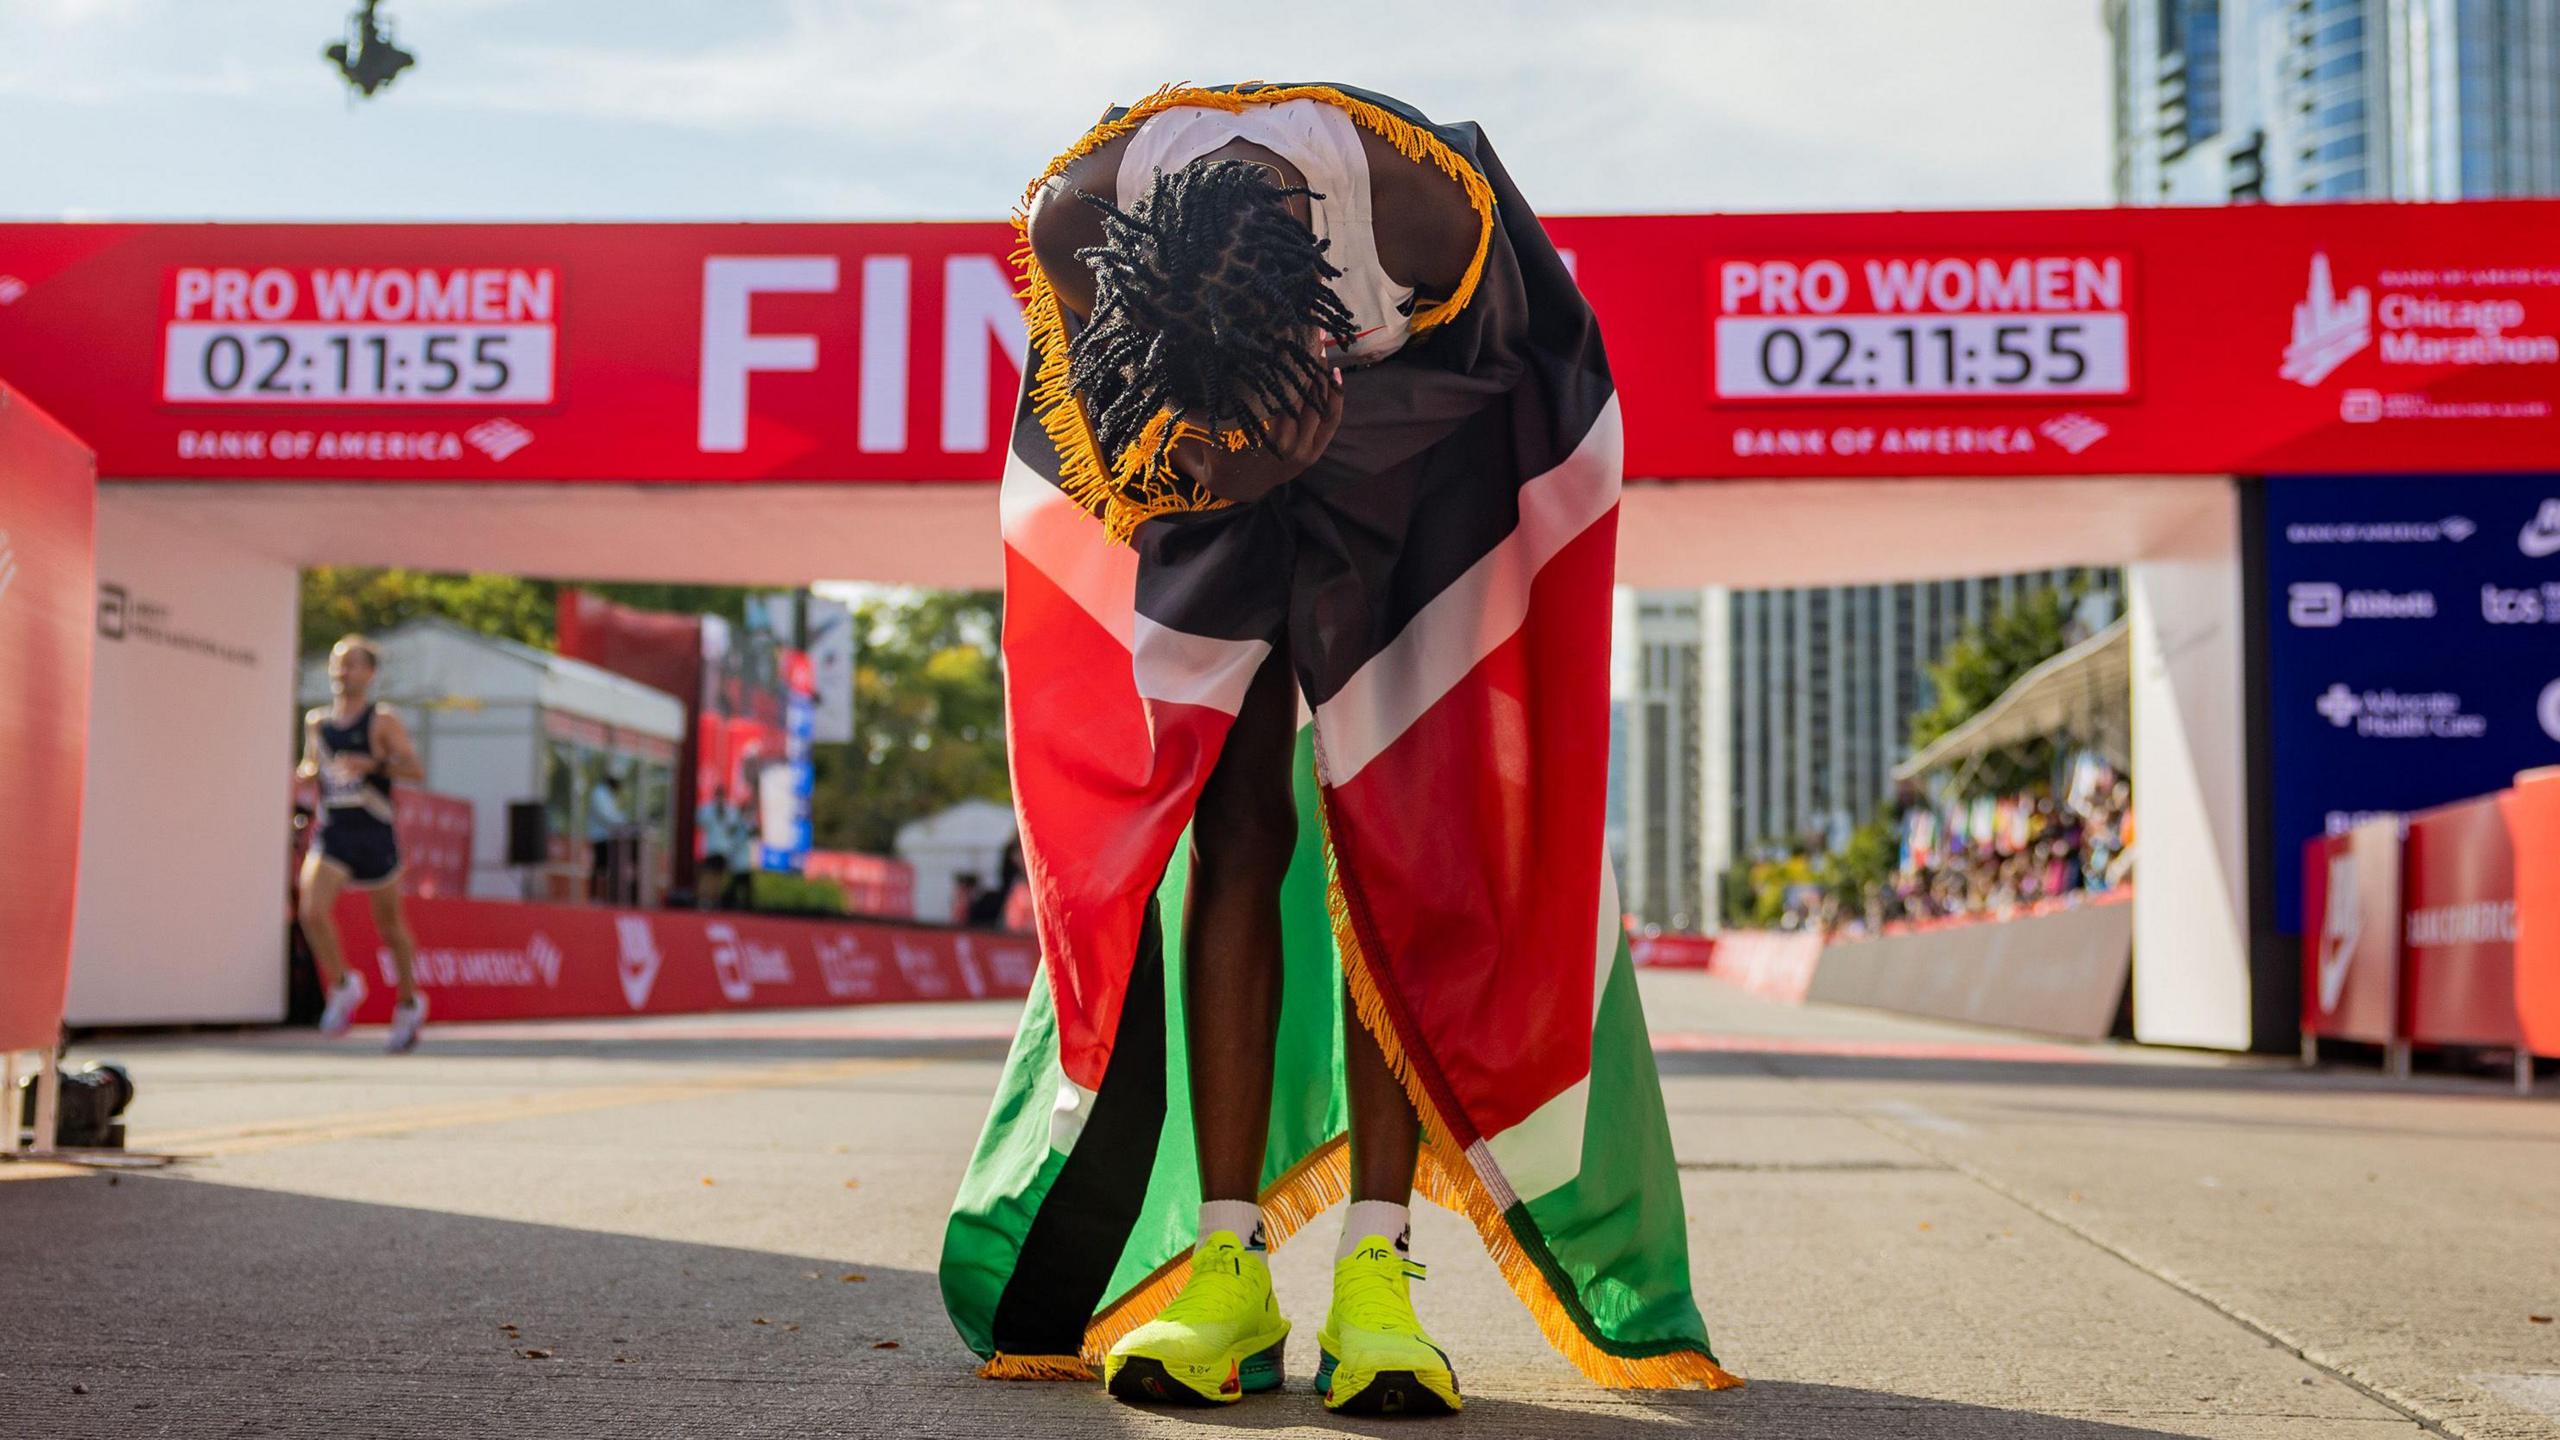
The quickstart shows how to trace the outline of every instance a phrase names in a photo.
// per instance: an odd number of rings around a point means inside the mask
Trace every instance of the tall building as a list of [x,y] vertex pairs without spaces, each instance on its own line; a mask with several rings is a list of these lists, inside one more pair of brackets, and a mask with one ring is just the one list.
[[1622,588],[1617,592],[1612,657],[1612,727],[1607,821],[1609,845],[1619,865],[1623,906],[1631,913],[1656,924],[1684,930],[1704,928],[1708,895],[1701,818],[1703,808],[1702,593],[1694,590],[1644,591]]
[[2108,0],[2105,13],[2112,40],[2116,194],[2126,203],[2355,198],[2438,199],[2560,194],[2560,0]]
[[1913,713],[1935,702],[1927,670],[1955,640],[2027,593],[2050,587],[2078,588],[2091,597],[2086,623],[2102,626],[2121,602],[2122,572],[2073,568],[2013,575],[1881,585],[1766,590],[1620,591],[1613,654],[1613,731],[1608,816],[1626,910],[1643,921],[1676,929],[1713,929],[1720,909],[1719,882],[1737,859],[1771,851],[1836,845],[1887,801]]

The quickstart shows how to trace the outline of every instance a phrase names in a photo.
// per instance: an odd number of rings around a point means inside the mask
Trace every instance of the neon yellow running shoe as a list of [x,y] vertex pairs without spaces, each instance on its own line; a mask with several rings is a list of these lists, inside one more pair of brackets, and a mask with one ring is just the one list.
[[1224,1404],[1238,1401],[1246,1393],[1278,1389],[1283,1382],[1283,1342],[1291,1327],[1277,1307],[1264,1254],[1246,1248],[1231,1231],[1216,1231],[1198,1246],[1184,1287],[1157,1318],[1124,1337],[1105,1358],[1104,1379],[1108,1393],[1127,1403]]
[[1424,1331],[1410,1303],[1409,1280],[1425,1278],[1425,1268],[1409,1259],[1385,1236],[1371,1236],[1336,1264],[1332,1306],[1319,1333],[1321,1363],[1315,1383],[1329,1410],[1376,1415],[1443,1415],[1459,1411],[1463,1404],[1448,1356]]

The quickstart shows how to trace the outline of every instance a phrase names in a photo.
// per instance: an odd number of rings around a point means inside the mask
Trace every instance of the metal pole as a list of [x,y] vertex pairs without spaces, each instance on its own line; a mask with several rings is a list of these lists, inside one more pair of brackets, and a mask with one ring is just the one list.
[[18,1052],[11,1050],[0,1053],[0,1102],[6,1105],[6,1129],[0,1129],[0,1156],[14,1156],[20,1148],[20,1103],[18,1097]]
[[49,1048],[41,1053],[40,1067],[36,1075],[36,1102],[34,1120],[34,1133],[29,1153],[40,1157],[53,1155],[56,1149],[60,1069],[58,1055]]
[[2532,1050],[2520,1045],[2514,1053],[2513,1066],[2513,1081],[2514,1093],[2520,1097],[2531,1096],[2534,1082],[2534,1056]]

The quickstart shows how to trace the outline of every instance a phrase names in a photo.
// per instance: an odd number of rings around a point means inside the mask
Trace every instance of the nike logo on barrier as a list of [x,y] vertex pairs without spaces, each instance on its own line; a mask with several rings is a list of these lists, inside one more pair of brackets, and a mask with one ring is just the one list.
[[2560,499],[2546,499],[2519,535],[2519,550],[2528,558],[2541,559],[2560,553]]

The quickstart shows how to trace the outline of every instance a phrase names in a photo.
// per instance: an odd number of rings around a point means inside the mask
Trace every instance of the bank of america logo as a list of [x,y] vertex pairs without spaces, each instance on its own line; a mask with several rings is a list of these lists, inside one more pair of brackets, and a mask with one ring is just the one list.
[[484,422],[465,431],[463,439],[495,461],[503,461],[532,442],[535,437],[528,429],[512,421],[501,418]]
[[0,306],[13,304],[30,289],[27,283],[14,275],[0,274]]
[[2343,728],[2353,723],[2364,710],[2363,699],[2342,683],[2334,683],[2315,703],[2315,708],[2336,727]]
[[2329,259],[2324,252],[2315,252],[2311,259],[2309,289],[2305,300],[2294,307],[2291,337],[2284,354],[2279,376],[2307,387],[2316,386],[2371,342],[2372,294],[2369,287],[2357,286],[2340,295],[2335,292]]
[[7,533],[0,530],[0,597],[5,597],[18,572],[18,564]]
[[2078,412],[2071,412],[2048,420],[2038,427],[2040,433],[2072,455],[2081,454],[2110,433],[2109,427],[2092,417]]

